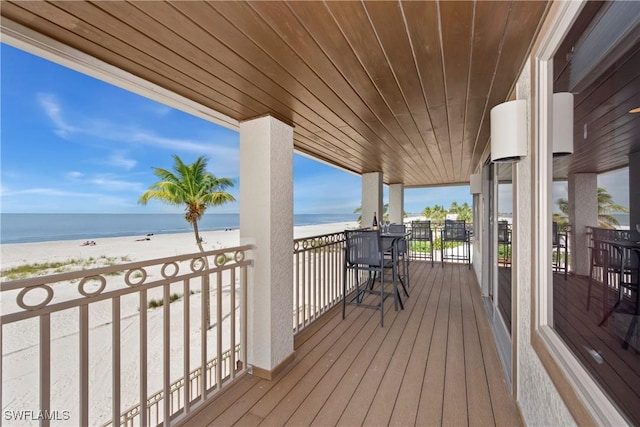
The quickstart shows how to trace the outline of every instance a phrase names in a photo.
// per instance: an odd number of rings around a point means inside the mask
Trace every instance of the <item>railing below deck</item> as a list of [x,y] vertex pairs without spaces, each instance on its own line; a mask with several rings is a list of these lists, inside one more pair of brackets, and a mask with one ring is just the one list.
[[[246,255],[251,245],[204,252],[1,283],[0,351],[2,355],[3,391],[0,397],[3,413],[22,418],[21,425],[40,414],[54,414],[75,425],[112,425],[115,419],[118,425],[169,425],[202,405],[245,369],[246,351],[246,302],[247,270],[251,264]],[[49,416],[44,416],[39,425],[49,425]],[[30,376],[35,376],[34,384],[28,384]],[[68,400],[69,396],[77,396],[74,402]],[[11,424],[4,416],[4,424]]]
[[[294,333],[298,333],[312,323],[322,315],[337,304],[341,303],[343,296],[343,284],[344,250],[346,243],[345,232],[335,233],[295,239],[293,246],[294,267],[293,288],[293,327]],[[423,260],[429,250],[427,245],[434,245],[433,255],[435,262],[441,262],[440,241],[442,226],[436,224],[432,226],[434,242],[409,242],[409,255],[412,260]],[[348,295],[355,287],[354,278],[350,274],[347,278],[346,291]],[[457,248],[447,242],[447,250],[456,250]],[[406,231],[411,232],[410,225]],[[466,225],[472,228],[472,223]]]

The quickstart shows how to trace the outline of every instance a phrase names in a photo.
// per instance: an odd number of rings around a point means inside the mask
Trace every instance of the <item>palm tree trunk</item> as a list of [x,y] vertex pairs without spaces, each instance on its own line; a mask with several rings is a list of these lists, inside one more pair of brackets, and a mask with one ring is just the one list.
[[[211,324],[210,319],[210,284],[209,275],[208,273],[203,277],[202,288],[203,294],[203,298],[205,302],[206,314],[205,312],[206,327],[209,328]],[[196,219],[192,223],[196,240],[196,243],[201,253],[205,253],[199,233],[198,225]],[[210,270],[209,269],[209,265],[207,257],[203,257],[206,271]]]
[[203,249],[201,238],[199,234],[199,228],[198,230],[197,220],[194,220],[192,223],[194,231],[196,242],[197,245],[200,251],[200,252],[204,252],[204,247]]

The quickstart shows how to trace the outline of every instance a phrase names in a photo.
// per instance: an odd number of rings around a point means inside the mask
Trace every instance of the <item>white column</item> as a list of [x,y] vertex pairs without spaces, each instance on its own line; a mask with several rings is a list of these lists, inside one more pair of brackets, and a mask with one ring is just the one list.
[[402,224],[403,222],[404,200],[404,184],[391,184],[389,187],[389,209],[390,219],[391,223]]
[[361,225],[364,227],[370,227],[372,224],[374,210],[377,215],[378,221],[382,221],[383,209],[383,194],[382,190],[383,182],[383,176],[381,172],[373,172],[371,173],[366,173],[362,175],[362,221]]
[[572,268],[576,275],[589,275],[589,238],[586,227],[598,225],[597,181],[597,175],[594,173],[570,174],[568,181],[569,220],[571,227],[570,251]]
[[629,189],[630,229],[634,230],[636,224],[640,224],[640,185],[636,184],[640,182],[640,152],[629,154]]
[[269,116],[265,116],[240,123],[240,244],[253,244],[257,247],[253,252],[254,265],[248,278],[248,364],[252,366],[254,374],[269,378],[293,358],[292,300],[293,261],[293,127]]

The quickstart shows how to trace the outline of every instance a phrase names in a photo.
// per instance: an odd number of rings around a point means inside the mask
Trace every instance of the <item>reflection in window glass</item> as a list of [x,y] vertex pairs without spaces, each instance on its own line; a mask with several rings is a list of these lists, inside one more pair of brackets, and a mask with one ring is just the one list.
[[498,285],[498,308],[501,315],[507,326],[508,331],[511,332],[511,321],[512,311],[511,307],[512,291],[512,278],[511,274],[512,258],[512,232],[513,204],[512,197],[513,193],[512,180],[512,168],[511,164],[498,164],[498,212],[497,233],[498,237],[497,241]]
[[640,303],[639,289],[640,273],[640,235],[630,220],[634,215],[630,211],[630,178],[640,166],[629,160],[639,148],[631,149],[640,139],[640,114],[630,114],[640,98],[640,43],[615,47],[620,52],[627,52],[614,62],[588,64],[590,71],[582,80],[576,80],[572,59],[576,57],[585,37],[608,10],[619,6],[607,2],[587,4],[554,57],[554,92],[571,92],[574,96],[574,151],[570,155],[553,158],[553,199],[548,218],[553,223],[550,249],[553,268],[553,327],[573,353],[631,424],[640,425]]

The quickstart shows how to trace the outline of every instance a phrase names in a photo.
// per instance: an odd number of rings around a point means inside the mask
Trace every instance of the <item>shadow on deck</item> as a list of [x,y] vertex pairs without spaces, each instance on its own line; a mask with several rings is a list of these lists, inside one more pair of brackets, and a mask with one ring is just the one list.
[[474,272],[465,265],[448,264],[443,268],[438,265],[431,267],[431,262],[413,262],[411,266],[411,297],[405,301],[405,311],[394,312],[391,298],[386,301],[385,328],[380,328],[379,311],[348,305],[346,319],[341,319],[341,305],[296,336],[296,358],[275,380],[269,381],[246,374],[185,424],[194,426],[215,425],[420,425],[523,425],[517,407],[508,390],[482,302]]

